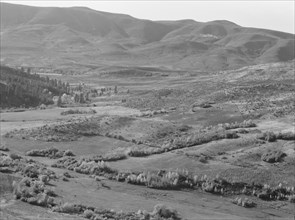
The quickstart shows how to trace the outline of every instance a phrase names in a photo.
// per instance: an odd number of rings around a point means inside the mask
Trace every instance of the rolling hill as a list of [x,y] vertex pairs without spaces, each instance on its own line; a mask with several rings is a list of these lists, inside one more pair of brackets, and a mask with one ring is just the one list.
[[232,22],[223,20],[207,22],[199,22],[191,20],[169,21],[154,21],[138,19],[127,15],[103,12],[81,7],[64,8],[50,7],[35,7],[4,3],[1,3],[1,63],[7,65],[18,65],[59,67],[76,68],[80,65],[110,66],[114,65],[129,66],[159,66],[171,69],[190,69],[211,71],[238,68],[243,66],[263,63],[292,60],[295,58],[294,51],[294,34],[284,33],[279,31],[242,27]]

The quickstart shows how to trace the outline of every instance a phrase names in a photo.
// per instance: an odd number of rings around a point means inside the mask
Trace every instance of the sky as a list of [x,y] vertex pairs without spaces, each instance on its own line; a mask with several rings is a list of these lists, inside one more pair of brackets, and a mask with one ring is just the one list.
[[253,27],[269,29],[292,33],[295,34],[295,14],[295,0],[289,0],[286,1],[282,0],[275,1],[271,0],[247,0],[230,0],[226,1],[218,0],[213,1],[209,0],[205,1],[198,0],[192,1],[170,1],[166,0],[162,1],[151,0],[147,1],[138,0],[128,1],[115,1],[111,0],[107,1],[86,1],[77,1],[65,0],[67,1],[53,0],[49,1],[43,0],[26,1],[20,0],[0,0],[2,2],[35,6],[46,7],[51,6],[62,7],[83,6],[91,8],[95,10],[124,14],[128,14],[136,18],[154,20],[170,20],[191,19],[202,22],[217,20],[228,20],[245,27]]

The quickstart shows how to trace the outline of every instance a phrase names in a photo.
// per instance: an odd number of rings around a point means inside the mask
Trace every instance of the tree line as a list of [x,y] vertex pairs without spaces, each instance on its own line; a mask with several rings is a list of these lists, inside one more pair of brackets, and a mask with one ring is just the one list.
[[5,66],[0,66],[0,98],[1,108],[10,107],[32,107],[37,106],[41,104],[53,104],[52,97],[55,96],[59,96],[64,93],[68,93],[70,89],[69,83],[66,83],[56,79],[51,79],[47,76],[43,77],[37,74],[31,74],[28,68],[26,72],[23,68],[19,69],[16,69]]

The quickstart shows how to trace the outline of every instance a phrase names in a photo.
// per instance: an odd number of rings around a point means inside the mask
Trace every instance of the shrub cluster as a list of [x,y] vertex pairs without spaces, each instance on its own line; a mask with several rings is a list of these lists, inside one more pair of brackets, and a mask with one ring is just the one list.
[[22,174],[30,178],[39,178],[41,176],[47,176],[47,179],[55,179],[56,177],[55,173],[53,171],[46,169],[48,168],[37,166],[39,165],[33,164],[27,164],[22,170]]
[[100,129],[100,124],[98,123],[99,119],[95,118],[90,119],[82,118],[83,119],[76,120],[69,123],[65,123],[50,125],[45,125],[41,127],[29,129],[14,130],[5,134],[5,137],[11,138],[12,137],[19,137],[25,139],[32,138],[38,140],[50,142],[73,141],[83,136],[95,136],[101,134]]
[[264,185],[262,189],[259,191],[257,191],[253,190],[252,194],[263,200],[289,200],[290,202],[294,202],[294,200],[295,192],[294,187],[283,187],[281,183],[279,185],[274,187],[270,187],[269,185]]
[[22,159],[22,156],[19,155],[15,153],[10,153],[9,156],[12,160],[18,160]]
[[115,174],[118,172],[117,171],[109,167],[108,164],[103,161],[97,161],[96,163],[95,159],[86,158],[82,158],[79,160],[76,159],[71,157],[65,157],[67,158],[62,158],[58,160],[55,164],[52,165],[52,167],[64,168],[80,173],[91,175],[95,175],[108,176],[111,174]]
[[85,110],[74,109],[71,109],[61,112],[61,115],[77,114],[96,114],[97,112],[93,109],[87,110],[89,111]]
[[295,203],[295,195],[293,194],[294,195],[289,195],[288,197],[288,201],[292,203]]
[[113,138],[123,141],[129,142],[131,141],[121,135],[113,134],[112,134],[108,132],[105,134],[106,137]]
[[1,145],[0,147],[0,151],[9,151],[9,150],[5,145]]
[[191,188],[193,185],[192,179],[188,174],[188,172],[184,170],[172,171],[167,172],[162,170],[163,171],[157,172],[159,173],[147,172],[141,173],[137,175],[135,174],[130,174],[126,177],[125,181],[128,183],[141,185],[145,185],[150,188],[163,189],[170,189],[187,188]]
[[127,155],[121,150],[118,149],[107,153],[103,155],[95,155],[87,157],[82,157],[81,160],[88,162],[94,161],[96,162],[105,161],[103,162],[109,161],[113,161],[122,160],[127,158]]
[[127,155],[123,152],[110,152],[112,153],[108,153],[104,155],[96,155],[89,159],[91,160],[95,160],[96,162],[99,161],[115,161],[122,160],[127,158]]
[[177,137],[173,139],[169,142],[164,143],[160,148],[152,147],[143,147],[137,146],[131,149],[128,153],[129,156],[136,157],[141,157],[150,155],[155,154],[159,154],[170,151],[178,149],[190,147],[207,143],[218,140],[225,139],[232,139],[237,138],[239,137],[236,131],[230,131],[222,130],[220,131],[215,131],[201,132],[194,134],[190,134],[185,136]]
[[26,163],[26,160],[23,158],[22,158],[18,160],[13,160],[8,154],[2,153],[0,151],[0,167],[3,168],[12,168],[16,170],[14,171],[18,171],[21,170],[21,167],[17,166],[22,163]]
[[293,132],[287,132],[283,133],[278,133],[276,136],[277,139],[286,140],[295,140],[295,133]]
[[243,122],[239,123],[238,122],[230,123],[219,124],[218,127],[221,127],[227,130],[232,129],[243,128],[247,128],[256,127],[256,124],[251,120],[244,120]]
[[150,147],[143,147],[137,146],[132,148],[128,151],[128,155],[132,157],[143,157],[148,156],[154,154],[159,154],[165,152],[165,150],[160,148]]
[[172,148],[173,149],[177,149],[189,147],[202,144],[209,143],[209,142],[224,139],[228,139],[237,138],[239,137],[235,131],[210,131],[212,132],[207,132],[203,133],[201,132],[196,134],[192,134],[187,136],[180,137],[173,140],[172,145],[169,146],[168,149]]
[[111,210],[103,209],[99,209],[92,207],[79,204],[75,204],[66,202],[66,203],[52,208],[53,211],[56,212],[71,214],[75,214],[90,220],[109,219],[132,220],[141,220],[139,219],[151,220],[155,219],[160,220],[181,220],[177,211],[171,208],[161,204],[154,206],[153,212],[138,210],[138,212],[118,212]]
[[48,183],[48,180],[45,175],[39,175],[40,179],[34,179],[27,177],[23,178],[20,182],[16,183],[15,182],[13,183],[14,191],[15,198],[33,205],[43,206],[47,207],[51,207],[54,205],[54,201],[53,197],[57,196],[56,195],[52,189],[50,189],[46,188],[46,184]]
[[155,115],[163,114],[167,114],[168,112],[168,111],[164,109],[159,109],[161,110],[151,110],[145,111],[140,113],[139,117],[151,117]]
[[237,197],[233,200],[232,199],[232,203],[237,204],[235,205],[241,206],[247,208],[251,208],[256,206],[256,205],[253,201],[248,199],[249,198],[244,198],[244,199],[240,197],[241,198]]
[[[190,174],[187,170],[183,170],[169,171],[162,170],[157,173],[153,172],[145,172],[137,174],[132,173],[128,175],[125,175],[125,181],[128,183],[140,185],[144,185],[150,188],[163,189],[169,190],[185,188],[199,188],[204,191],[212,193],[223,194],[225,189],[223,188],[230,183],[225,182],[227,181],[216,179],[210,180],[206,175],[199,177],[195,175]],[[122,174],[117,174],[121,176],[117,178],[122,180],[123,176]]]
[[152,213],[150,215],[156,218],[163,218],[175,220],[180,219],[180,218],[176,210],[173,209],[162,204],[157,204],[154,208]]
[[273,151],[264,152],[266,153],[262,154],[261,159],[262,160],[269,163],[281,162],[279,161],[283,160],[281,159],[287,155],[283,152],[279,150],[275,150]]
[[77,165],[78,167],[77,163],[78,165],[78,160],[76,158],[72,157],[64,157],[57,160],[53,165],[52,163],[52,167],[63,168],[65,168],[69,170],[73,170]]
[[162,189],[169,190],[181,189],[185,188],[190,189],[199,189],[206,192],[223,195],[230,194],[240,194],[251,195],[255,196],[264,200],[287,200],[291,202],[295,202],[295,192],[294,187],[282,187],[281,183],[278,187],[276,187],[248,184],[240,182],[229,182],[222,178],[218,177],[213,178],[209,178],[205,175],[199,176],[190,174],[188,171],[184,170],[168,171],[162,170],[157,173],[153,172],[145,172],[136,174],[134,173],[126,174],[128,173],[118,173],[115,180],[121,181],[125,181],[131,184],[144,185],[150,188]]
[[79,214],[83,213],[83,210],[86,210],[86,207],[82,205],[76,204],[74,204],[66,202],[66,203],[63,204],[59,206],[54,207],[53,210],[54,212],[58,212],[72,214]]
[[[51,208],[53,212],[58,212],[78,215],[85,218],[93,220],[100,219],[110,219],[133,220],[145,219],[149,220],[156,219],[163,220],[167,219],[172,220],[180,220],[177,211],[163,205],[157,205],[152,212],[142,211],[125,213],[123,212],[116,212],[112,210],[100,209],[96,209],[96,208],[79,204],[65,203],[60,205],[55,202],[53,198],[57,196],[53,190],[49,188],[47,184],[50,179],[50,175],[40,174],[39,170],[31,169],[36,167],[29,165],[25,170],[26,174],[31,177],[25,177],[18,182],[13,182],[13,189],[15,198],[33,205],[41,206]],[[92,166],[90,173],[98,174],[95,171],[98,166],[100,168],[105,166],[102,161],[100,164]],[[86,163],[82,163],[79,167],[82,172],[88,173]]]
[[49,158],[53,159],[60,158],[66,156],[75,156],[72,151],[68,150],[64,151],[58,150],[57,148],[51,147],[50,148],[42,149],[34,149],[26,152],[26,155],[29,156],[50,157]]
[[15,156],[8,155],[6,154],[1,154],[0,152],[0,172],[19,172],[23,175],[28,177],[37,178],[41,175],[46,175],[53,179],[55,176],[54,172],[49,170],[42,164],[35,161],[31,159],[27,159],[24,157],[20,157],[17,159],[15,159]]
[[[209,103],[205,102],[204,102],[198,105],[198,106],[202,108],[209,108],[213,106]],[[195,111],[194,107],[192,110]]]
[[93,160],[88,162],[83,158],[78,161],[74,158],[68,157],[59,159],[56,164],[52,165],[54,167],[60,167],[69,169],[79,173],[87,174],[93,177],[98,176],[104,176],[109,179],[132,184],[141,185],[152,188],[168,190],[183,189],[185,188],[190,189],[195,189],[197,188],[203,191],[215,194],[238,194],[253,195],[265,200],[287,200],[294,202],[295,194],[294,187],[283,187],[281,186],[272,188],[270,187],[266,188],[261,185],[256,185],[239,182],[229,182],[219,176],[210,179],[205,175],[200,176],[196,175],[193,175],[186,170],[181,170],[171,171],[161,170],[158,172],[143,172],[137,173],[119,172],[111,168],[103,161],[96,162]]
[[74,168],[74,171],[80,173],[94,175],[102,175],[115,173],[116,171],[109,167],[104,161],[98,162],[97,163],[94,161],[89,162],[83,161],[80,165]]
[[287,140],[295,140],[295,133],[291,132],[287,132],[281,133],[282,132],[275,134],[274,132],[270,131],[265,131],[267,132],[264,132],[258,135],[257,138],[265,141],[272,142],[276,141],[278,139],[285,140],[289,141]]
[[259,134],[257,138],[261,140],[268,141],[268,142],[272,142],[276,141],[277,138],[274,132],[266,131],[268,132],[266,132]]

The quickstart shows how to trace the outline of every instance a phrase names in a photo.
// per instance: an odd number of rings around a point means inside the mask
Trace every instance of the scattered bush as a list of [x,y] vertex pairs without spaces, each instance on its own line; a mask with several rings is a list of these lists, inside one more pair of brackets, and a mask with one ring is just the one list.
[[283,159],[282,158],[286,156],[287,155],[283,152],[279,150],[273,150],[275,151],[270,151],[263,154],[262,153],[261,160],[262,160],[266,162],[271,163],[279,162]]
[[64,150],[63,156],[75,156],[75,154],[70,150],[66,150],[65,152]]
[[257,138],[265,141],[272,142],[276,141],[276,139],[277,139],[275,134],[272,132],[269,131],[265,132],[259,135],[258,136]]
[[12,160],[18,160],[22,158],[22,157],[14,153],[12,153],[9,155]]
[[9,151],[9,150],[5,145],[1,145],[0,147],[0,151]]
[[66,202],[67,203],[65,203],[61,206],[54,209],[53,211],[58,212],[66,213],[71,214],[77,214],[81,213],[82,209],[79,205]]
[[122,180],[123,177],[127,183],[142,185],[145,185],[150,188],[163,189],[169,189],[186,188],[190,188],[193,186],[191,177],[188,173],[188,171],[181,170],[173,171],[166,171],[162,170],[157,173],[151,172],[145,172],[138,174],[130,174],[126,176],[121,175],[123,174],[118,174],[117,178],[115,179]]
[[47,190],[45,189],[45,185],[43,182],[36,180],[31,179],[27,177],[24,177],[19,183],[15,183],[14,186],[14,194],[16,198],[16,199],[20,199],[22,201],[35,205],[41,206],[50,207],[54,202],[53,198],[48,195],[57,195],[51,190]]
[[288,140],[295,140],[295,133],[291,132],[288,132],[284,133],[280,133],[277,135],[277,139]]
[[123,152],[111,152],[113,153],[109,153],[105,155],[101,156],[101,160],[106,161],[115,161],[122,160],[127,158],[126,154]]
[[294,187],[283,187],[281,183],[279,185],[275,187],[271,187],[268,185],[264,185],[262,189],[260,191],[256,192],[252,191],[254,192],[252,194],[263,200],[268,200],[266,201],[275,200],[290,200],[288,201],[292,202],[292,197],[294,197]]
[[72,178],[72,177],[68,172],[64,172],[63,175],[67,178]]
[[48,184],[48,183],[50,179],[47,175],[39,175],[39,178],[42,183],[47,184]]
[[95,162],[84,158],[78,161],[74,158],[61,158],[55,166],[60,167],[64,167],[70,170],[73,170],[77,172],[95,176],[104,176],[110,179],[120,181],[125,181],[128,183],[133,184],[144,185],[151,188],[164,189],[199,188],[204,191],[216,194],[235,194],[233,193],[250,195],[251,194],[265,200],[273,199],[274,200],[280,199],[294,201],[294,187],[279,187],[263,189],[261,185],[249,185],[245,183],[235,182],[230,182],[218,177],[210,179],[205,175],[200,177],[191,175],[188,171],[184,170],[168,171],[162,170],[157,173],[155,172],[131,173],[120,173],[110,168],[102,161]]
[[97,112],[93,109],[91,109],[87,111],[88,110],[84,110],[74,109],[76,110],[72,109],[71,109],[61,112],[61,115],[77,114],[96,114]]
[[47,206],[48,204],[48,202],[49,196],[43,193],[42,193],[40,194],[39,194],[35,197],[31,197],[26,200],[26,202],[33,205],[42,206]]
[[39,174],[40,174],[37,166],[32,165],[28,165],[24,168],[23,172],[27,177],[34,178],[38,178]]
[[83,214],[83,217],[89,219],[93,218],[95,215],[95,214],[92,210],[86,209]]
[[72,214],[78,215],[85,218],[94,220],[107,219],[130,220],[147,219],[145,220],[153,219],[166,220],[164,219],[175,220],[179,220],[181,219],[178,214],[177,211],[165,206],[160,204],[155,206],[153,212],[149,213],[150,212],[138,210],[138,212],[130,212],[126,213],[121,211],[122,212],[116,212],[112,210],[104,209],[97,209],[93,207],[89,207],[82,205],[69,203],[65,203],[62,205],[52,207],[52,211],[57,212]]
[[265,140],[269,142],[273,142],[277,140],[275,139],[277,139],[275,134],[272,132],[266,132],[265,135],[266,133],[265,138]]
[[225,132],[225,138],[228,139],[234,139],[239,137],[237,133],[235,132]]
[[103,161],[97,161],[96,163],[96,160],[92,158],[81,158],[79,161],[74,158],[70,157],[60,158],[54,165],[53,163],[52,167],[65,168],[79,173],[91,175],[100,175],[104,176],[115,175],[117,174],[117,171],[109,167],[108,164]]
[[168,143],[164,143],[159,149],[159,147],[137,146],[128,151],[128,155],[132,157],[143,157],[148,156],[154,154],[158,154],[178,149],[190,147],[207,143],[218,140],[224,139],[226,138],[231,139],[238,138],[237,132],[233,131],[228,131],[224,130],[218,131],[214,130],[212,131],[200,132],[183,136],[177,137],[173,139]]
[[236,199],[232,201],[233,203],[239,206],[241,206],[247,208],[251,208],[256,206],[256,204],[252,201],[247,198],[242,199],[242,198],[237,197]]
[[91,118],[91,120],[87,118],[83,118],[78,120],[74,120],[69,123],[64,123],[49,125],[45,125],[41,127],[29,129],[24,129],[16,130],[6,133],[4,137],[18,137],[24,139],[32,139],[50,142],[73,141],[83,136],[93,136],[100,135],[100,126],[99,122],[101,118],[97,117],[98,118]]
[[49,188],[47,189],[46,190],[45,188],[44,193],[51,197],[56,197],[57,195],[54,191],[53,189]]
[[110,168],[104,161],[98,162],[96,163],[95,161],[87,162],[83,161],[80,165],[75,167],[74,170],[76,172],[85,174],[96,175],[100,175],[116,173],[116,171]]
[[0,167],[0,172],[3,173],[12,173],[15,171],[13,169],[6,167]]
[[277,139],[286,140],[295,140],[295,133],[291,132],[281,133],[275,134],[274,132],[268,131],[263,133],[262,133],[257,136],[257,138],[265,141],[272,142],[276,141]]
[[48,183],[50,179],[55,179],[56,177],[55,173],[51,170],[45,169],[47,168],[42,168],[38,166],[35,164],[29,164],[23,168],[22,173],[24,175],[31,178],[35,178],[38,179],[38,178],[43,182],[44,182]]
[[288,198],[289,202],[294,203],[295,203],[295,195],[290,195]]
[[78,160],[73,157],[64,157],[60,159],[56,161],[57,162],[53,164],[52,167],[63,168],[65,168],[69,170],[74,170],[74,168],[78,166]]
[[202,155],[199,157],[199,161],[202,163],[207,163],[207,159],[208,159],[206,156]]
[[150,111],[152,110],[150,110],[143,112],[140,113],[139,117],[151,117],[155,115],[162,114],[167,114],[168,112],[167,110],[163,109],[159,110]]
[[219,124],[218,126],[223,128],[227,130],[232,129],[243,128],[247,128],[256,127],[256,124],[251,120],[244,120],[244,121],[240,123],[236,122],[232,123]]
[[143,157],[153,154],[152,151],[146,150],[148,149],[144,149],[134,148],[136,149],[131,149],[128,153],[129,156],[134,157]]
[[243,128],[241,128],[236,132],[243,134],[249,133],[249,131]]
[[120,151],[113,151],[115,152],[110,152],[104,155],[96,155],[89,157],[85,157],[84,156],[83,161],[89,162],[94,161],[94,162],[98,162],[105,161],[103,162],[110,161],[114,161],[126,159],[127,157],[125,153]]
[[264,200],[285,200],[294,201],[294,193],[295,195],[294,187],[283,187],[280,185],[277,187],[270,188],[272,187],[263,188],[263,186],[259,185],[248,184],[240,182],[229,182],[223,179],[218,176],[210,180],[206,175],[198,176],[189,174],[189,171],[184,170],[169,171],[161,170],[157,173],[153,172],[145,172],[137,174],[133,173],[118,173],[115,179],[118,181],[125,181],[131,184],[144,185],[150,188],[163,189],[169,190],[187,188],[199,188],[204,191],[215,194],[238,194],[253,195]]
[[178,214],[177,211],[169,207],[164,206],[166,205],[161,204],[157,204],[154,208],[152,213],[150,214],[154,217],[166,218],[166,219],[168,218],[172,220],[175,220],[180,219]]
[[27,156],[33,156],[44,157],[48,157],[52,159],[60,158],[64,156],[75,156],[72,151],[68,150],[64,151],[61,151],[56,148],[52,147],[44,149],[38,150],[40,149],[34,149],[27,152],[26,153]]

